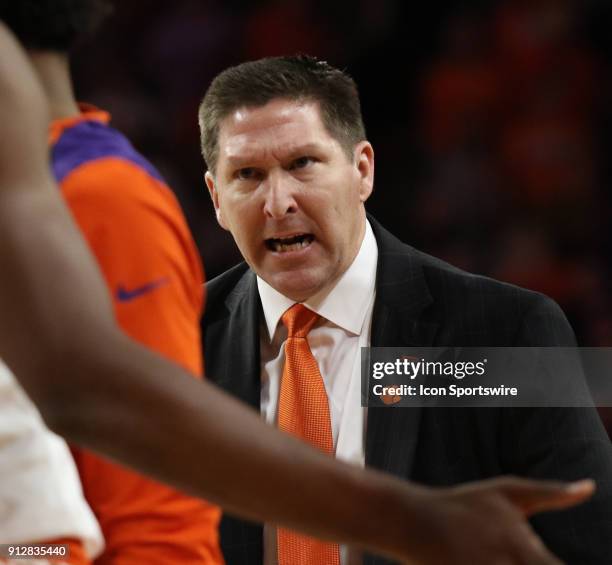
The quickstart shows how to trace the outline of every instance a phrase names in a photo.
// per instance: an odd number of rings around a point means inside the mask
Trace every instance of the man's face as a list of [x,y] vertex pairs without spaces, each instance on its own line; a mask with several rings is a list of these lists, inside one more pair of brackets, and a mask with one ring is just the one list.
[[323,125],[317,103],[276,99],[261,107],[239,108],[221,122],[218,141],[219,151],[216,174],[206,173],[206,180],[220,225],[231,232],[244,258],[254,271],[279,292],[296,301],[303,301],[322,290],[329,290],[351,264],[359,249],[365,229],[365,202],[371,193],[373,184],[373,149],[366,140],[355,145],[353,159],[349,159],[337,140],[328,133]]

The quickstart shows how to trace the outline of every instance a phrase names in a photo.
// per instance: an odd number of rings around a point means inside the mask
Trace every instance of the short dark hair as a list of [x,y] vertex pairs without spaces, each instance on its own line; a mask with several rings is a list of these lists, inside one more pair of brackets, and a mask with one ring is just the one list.
[[77,41],[87,36],[95,30],[102,21],[111,11],[111,4],[106,0],[1,0],[0,5],[0,19],[7,25],[27,49],[48,50],[68,53]]
[[299,55],[267,58],[243,63],[225,70],[214,79],[207,91],[199,108],[199,118],[202,154],[209,169],[215,172],[218,156],[218,141],[220,122],[232,112],[241,107],[260,107],[275,99],[282,99],[318,102],[323,123],[329,134],[339,142],[347,155],[352,160],[355,144],[366,139],[357,86],[354,81],[347,73],[311,56]]

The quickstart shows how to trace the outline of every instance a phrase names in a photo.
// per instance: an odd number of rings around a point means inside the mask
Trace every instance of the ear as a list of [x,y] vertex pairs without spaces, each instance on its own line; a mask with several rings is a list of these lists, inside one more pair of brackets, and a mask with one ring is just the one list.
[[372,145],[367,141],[362,141],[356,145],[354,152],[354,163],[360,178],[359,195],[362,203],[366,201],[373,191],[374,175],[374,153]]
[[219,196],[217,190],[214,178],[211,172],[207,171],[205,174],[205,182],[212,200],[216,215],[217,220],[219,224],[223,229],[227,230],[229,229],[225,223],[222,214],[219,200]]

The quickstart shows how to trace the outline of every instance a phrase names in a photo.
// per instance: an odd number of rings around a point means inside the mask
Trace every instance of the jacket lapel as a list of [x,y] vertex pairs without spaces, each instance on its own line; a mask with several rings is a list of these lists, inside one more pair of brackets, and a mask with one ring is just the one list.
[[217,355],[207,357],[223,362],[210,367],[207,360],[207,374],[220,386],[259,411],[260,399],[259,309],[260,304],[255,274],[248,269],[226,300],[225,306],[227,315],[218,320],[208,324],[206,341],[208,348],[212,345],[224,350]]
[[[254,272],[247,270],[224,302],[224,307],[214,319],[208,318],[205,327],[205,349],[215,348],[217,355],[205,355],[207,377],[227,391],[250,405],[259,412],[260,406],[259,299]],[[263,525],[242,520],[224,513],[219,527],[221,547],[227,563],[249,563],[253,565],[261,565],[263,561]]]
[[[379,254],[377,271],[376,296],[373,312],[371,342],[372,347],[429,347],[433,342],[438,325],[423,320],[422,313],[432,301],[420,260],[416,251],[398,240],[379,225],[373,218],[369,217],[378,244]],[[402,478],[410,478],[418,437],[421,408],[372,407],[368,409],[366,441],[366,465],[385,471]]]

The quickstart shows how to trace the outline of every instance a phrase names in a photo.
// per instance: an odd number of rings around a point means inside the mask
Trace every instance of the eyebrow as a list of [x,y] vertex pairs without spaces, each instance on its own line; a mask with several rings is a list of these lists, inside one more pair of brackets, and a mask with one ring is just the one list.
[[[314,153],[318,153],[323,149],[320,143],[313,142],[300,145],[291,146],[285,151],[284,147],[282,150],[285,154],[284,159],[291,160]],[[226,161],[231,168],[239,168],[258,161],[261,157],[261,153],[254,153],[243,155],[229,156]]]

